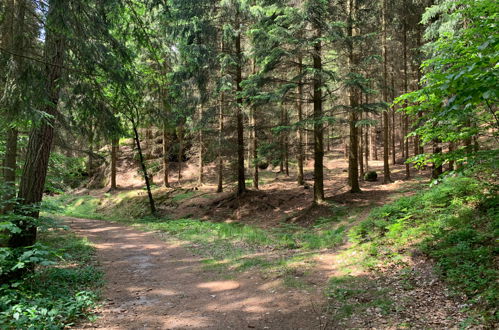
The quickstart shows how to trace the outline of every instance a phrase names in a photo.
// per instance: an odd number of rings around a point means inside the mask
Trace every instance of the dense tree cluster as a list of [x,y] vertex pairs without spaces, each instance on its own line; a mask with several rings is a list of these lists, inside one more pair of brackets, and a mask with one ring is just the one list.
[[[259,189],[259,169],[272,164],[288,175],[291,164],[296,159],[297,184],[304,185],[304,161],[310,158],[314,161],[314,204],[324,203],[323,155],[335,146],[344,146],[349,163],[349,184],[353,193],[361,192],[360,182],[369,170],[369,161],[384,157],[384,183],[390,182],[390,164],[406,162],[406,177],[411,175],[410,163],[433,164],[435,179],[441,174],[446,163],[452,171],[470,164],[497,160],[497,62],[498,58],[497,3],[492,0],[346,0],[170,0],[166,1],[130,0],[97,1],[93,0],[6,0],[0,6],[0,150],[5,188],[2,193],[4,213],[12,212],[17,216],[9,243],[12,248],[35,244],[39,204],[45,191],[53,190],[54,180],[45,180],[61,163],[70,176],[95,174],[96,162],[110,160],[110,188],[116,188],[116,160],[120,138],[133,137],[147,190],[152,214],[156,212],[148,169],[141,145],[151,129],[161,132],[164,186],[168,187],[171,161],[177,161],[180,179],[182,163],[187,157],[198,157],[199,182],[204,183],[204,164],[216,163],[218,191],[222,191],[226,183],[236,181],[239,196],[247,191],[247,178],[252,177],[252,188]],[[109,156],[99,151],[103,145],[111,145]]]

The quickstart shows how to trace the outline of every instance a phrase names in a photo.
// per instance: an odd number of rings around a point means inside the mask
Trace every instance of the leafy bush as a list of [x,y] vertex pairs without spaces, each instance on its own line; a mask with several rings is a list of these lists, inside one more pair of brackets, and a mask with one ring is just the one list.
[[[92,258],[93,250],[86,240],[62,231],[52,231],[41,234],[41,246],[49,246],[42,249],[38,247],[26,251],[25,259],[40,258],[35,261],[38,265],[34,272],[20,279],[11,281],[0,286],[0,328],[31,329],[60,329],[74,324],[78,319],[90,316],[91,309],[96,306],[98,295],[95,291],[98,286],[102,285],[102,273],[93,266],[87,264]],[[0,265],[4,267],[3,261],[0,260]],[[20,258],[18,262],[24,262]]]
[[[0,199],[0,210],[16,209],[16,213],[9,211],[3,212],[0,217],[0,329],[58,329],[68,326],[81,317],[88,316],[89,310],[97,303],[97,294],[93,291],[101,281],[101,274],[93,265],[88,265],[92,258],[93,250],[86,241],[64,232],[60,228],[53,220],[43,217],[36,219],[22,214],[30,214],[38,206],[23,206],[14,199]],[[35,245],[23,248],[11,248],[7,247],[8,240],[11,235],[20,231],[17,224],[19,220],[30,222],[41,230],[40,238]]]
[[378,177],[378,176],[376,171],[370,171],[364,174],[364,180],[371,182],[373,182],[377,181]]

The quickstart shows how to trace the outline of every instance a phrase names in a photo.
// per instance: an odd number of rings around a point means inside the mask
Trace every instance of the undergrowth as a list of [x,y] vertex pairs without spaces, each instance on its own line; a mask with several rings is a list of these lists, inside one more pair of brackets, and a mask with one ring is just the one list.
[[401,198],[394,202],[374,210],[367,219],[352,229],[349,235],[358,244],[356,248],[364,251],[365,265],[375,267],[381,263],[402,262],[408,250],[419,250],[435,260],[440,276],[458,293],[464,293],[473,305],[477,307],[485,318],[491,321],[497,321],[496,310],[498,306],[497,301],[499,294],[497,260],[498,250],[496,242],[499,232],[499,203],[496,187],[465,177],[449,177],[441,183],[413,196]]
[[93,265],[94,251],[86,239],[76,237],[75,235],[61,230],[54,230],[40,234],[39,242],[48,248],[46,266],[37,266],[34,272],[22,279],[18,279],[0,286],[0,329],[61,329],[73,325],[79,320],[92,317],[91,310],[98,304],[99,295],[98,290],[103,285],[102,272]]

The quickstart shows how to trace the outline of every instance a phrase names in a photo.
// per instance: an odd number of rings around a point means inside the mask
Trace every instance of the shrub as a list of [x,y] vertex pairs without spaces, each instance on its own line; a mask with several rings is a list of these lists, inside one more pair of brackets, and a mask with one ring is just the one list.
[[439,184],[410,197],[401,198],[394,202],[373,210],[369,217],[350,232],[351,238],[362,246],[380,261],[394,261],[399,252],[406,250],[411,246],[435,259],[438,271],[444,280],[457,290],[464,293],[478,306],[482,307],[487,317],[494,318],[494,311],[497,307],[497,297],[499,293],[499,287],[496,281],[499,274],[494,262],[497,252],[495,245],[499,224],[499,198],[494,187],[470,178],[462,177],[449,177]]
[[366,181],[373,182],[377,181],[378,177],[377,172],[373,171],[368,171],[364,176],[364,178]]

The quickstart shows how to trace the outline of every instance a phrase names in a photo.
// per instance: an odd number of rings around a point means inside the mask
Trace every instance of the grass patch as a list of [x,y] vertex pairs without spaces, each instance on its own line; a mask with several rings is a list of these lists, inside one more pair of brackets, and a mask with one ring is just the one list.
[[440,275],[455,290],[466,294],[472,303],[481,310],[486,320],[497,321],[496,311],[498,306],[499,286],[497,280],[499,276],[496,263],[497,251],[496,239],[499,233],[499,200],[496,187],[482,183],[470,178],[460,177],[451,177],[434,187],[410,197],[401,198],[394,202],[374,210],[366,220],[352,230],[351,237],[358,244],[357,249],[363,250],[365,258],[363,262],[369,267],[374,267],[383,262],[403,262],[407,249],[417,249],[432,257],[436,261]]
[[333,319],[338,320],[346,319],[350,317],[354,314],[361,314],[375,312],[387,315],[393,311],[394,305],[393,301],[389,298],[387,289],[378,288],[375,281],[363,277],[349,276],[341,276],[339,277],[333,277],[330,281],[326,293],[329,303],[329,311]]
[[78,238],[74,234],[60,230],[41,233],[39,242],[49,247],[53,251],[52,258],[55,264],[50,266],[38,266],[35,272],[25,278],[0,286],[0,327],[6,329],[61,329],[73,325],[79,320],[92,318],[91,310],[96,306],[99,298],[99,289],[103,284],[103,273],[93,264],[94,256],[94,250],[86,239]]

